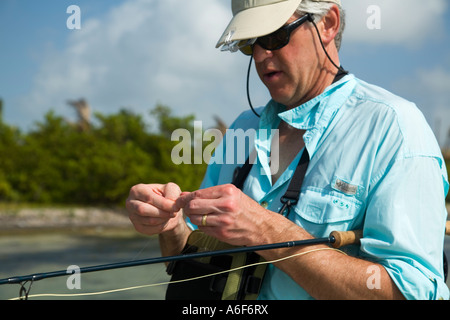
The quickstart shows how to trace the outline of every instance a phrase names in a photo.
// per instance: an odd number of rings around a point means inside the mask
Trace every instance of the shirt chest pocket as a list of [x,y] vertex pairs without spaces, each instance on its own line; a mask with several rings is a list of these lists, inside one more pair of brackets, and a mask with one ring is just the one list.
[[296,214],[290,217],[295,223],[304,227],[309,232],[316,236],[324,234],[333,230],[348,230],[361,226],[363,217],[363,207],[362,202],[354,197],[347,195],[335,190],[322,190],[313,188],[309,188],[304,192],[302,192],[300,199],[298,203],[291,214]]

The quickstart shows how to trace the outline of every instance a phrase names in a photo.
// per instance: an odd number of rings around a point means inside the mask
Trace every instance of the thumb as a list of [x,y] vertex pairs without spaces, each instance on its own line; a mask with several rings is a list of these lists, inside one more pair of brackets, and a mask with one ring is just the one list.
[[166,184],[164,188],[164,196],[167,200],[168,199],[175,201],[179,197],[181,193],[181,189],[180,188],[177,184],[171,182],[167,184]]
[[181,193],[181,189],[180,188],[177,184],[171,182],[167,184],[166,184],[164,188],[164,197],[167,199],[172,200],[174,201],[173,210],[174,213],[179,211],[179,207],[178,209],[175,205],[175,202],[179,197]]

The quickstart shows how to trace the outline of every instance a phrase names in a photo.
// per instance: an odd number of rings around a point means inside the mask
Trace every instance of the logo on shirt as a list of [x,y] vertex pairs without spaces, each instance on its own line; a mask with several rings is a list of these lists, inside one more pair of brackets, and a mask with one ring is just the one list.
[[334,182],[333,188],[344,193],[348,195],[356,195],[358,188],[358,186],[357,185],[353,185],[344,181],[340,179],[336,179],[335,184]]

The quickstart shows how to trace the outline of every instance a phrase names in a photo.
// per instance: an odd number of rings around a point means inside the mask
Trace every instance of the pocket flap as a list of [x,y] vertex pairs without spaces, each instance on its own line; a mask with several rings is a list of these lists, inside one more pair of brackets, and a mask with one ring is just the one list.
[[295,211],[299,216],[308,221],[314,223],[319,224],[341,222],[351,220],[359,213],[361,206],[361,202],[355,198],[342,195],[335,191],[327,192],[319,192],[311,190],[307,190],[304,194],[301,195],[299,203],[295,207]]

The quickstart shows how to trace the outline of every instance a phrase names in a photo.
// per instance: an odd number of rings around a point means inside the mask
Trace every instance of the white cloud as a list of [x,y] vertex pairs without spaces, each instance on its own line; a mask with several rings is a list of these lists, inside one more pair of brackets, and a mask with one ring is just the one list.
[[[66,100],[84,97],[89,101],[94,111],[106,113],[114,112],[123,106],[145,115],[158,102],[169,105],[180,115],[194,113],[199,119],[212,124],[213,115],[219,115],[229,124],[239,112],[247,108],[245,81],[248,59],[240,54],[223,53],[214,48],[216,43],[231,18],[230,0],[192,0],[188,1],[170,0],[126,0],[99,16],[84,19],[88,8],[82,7],[82,30],[68,30],[67,46],[60,50],[52,49],[40,55],[44,57],[28,94],[14,104],[17,111],[33,121],[42,119],[43,113],[52,108],[59,114],[74,118],[74,112],[66,105]],[[414,45],[433,35],[439,29],[447,6],[446,0],[342,0],[347,12],[347,27],[343,42],[380,44],[391,43]],[[265,104],[269,96],[253,70],[251,84],[251,95],[255,106]],[[366,25],[368,5],[378,5],[381,10],[381,30],[369,30]]]
[[74,116],[73,112],[66,104],[66,99],[77,99],[83,97],[89,101],[94,111],[106,113],[114,112],[123,106],[145,115],[158,102],[169,105],[180,115],[194,113],[199,119],[212,124],[214,115],[219,115],[229,124],[239,112],[246,108],[245,91],[245,80],[247,59],[237,54],[223,53],[215,49],[215,45],[232,15],[228,1],[218,0],[192,0],[188,1],[170,0],[126,0],[100,17],[83,20],[81,30],[68,31],[67,47],[63,50],[49,52],[43,60],[41,67],[34,80],[34,84],[29,94],[22,99],[18,106],[34,120],[42,118],[42,114],[52,107],[59,115]]
[[[344,34],[343,47],[349,52],[357,50],[356,58],[363,51],[360,62],[368,56],[374,60],[379,52],[381,59],[387,59],[379,62],[385,65],[382,83],[389,85],[388,89],[416,103],[424,114],[442,146],[445,142],[447,132],[450,127],[450,107],[448,103],[450,99],[450,61],[440,54],[438,50],[447,50],[445,45],[448,41],[446,22],[448,18],[448,0],[341,0],[347,15],[347,26]],[[371,6],[380,10],[380,29],[369,29],[366,22],[373,22],[372,17],[377,12]],[[405,54],[402,58],[397,58],[400,54],[389,60],[387,53],[396,54],[396,47],[399,53]],[[421,66],[416,71],[414,66]],[[374,69],[369,67],[370,73]]]
[[417,102],[419,108],[422,110],[430,125],[433,129],[442,147],[450,148],[450,145],[444,145],[450,142],[450,82],[450,68],[447,66],[439,66],[433,68],[425,69],[421,68],[416,70],[410,76],[401,78],[394,83],[395,90],[400,92],[413,99]]
[[[448,4],[448,0],[430,0],[426,1],[420,0],[342,0],[343,6],[347,15],[347,27],[344,36],[344,41],[361,43],[378,44],[395,44],[411,46],[418,46],[431,37],[440,37],[443,33],[443,25]],[[380,29],[372,29],[368,27],[367,23],[372,24],[374,17],[379,13],[371,8],[379,8],[380,18]]]

